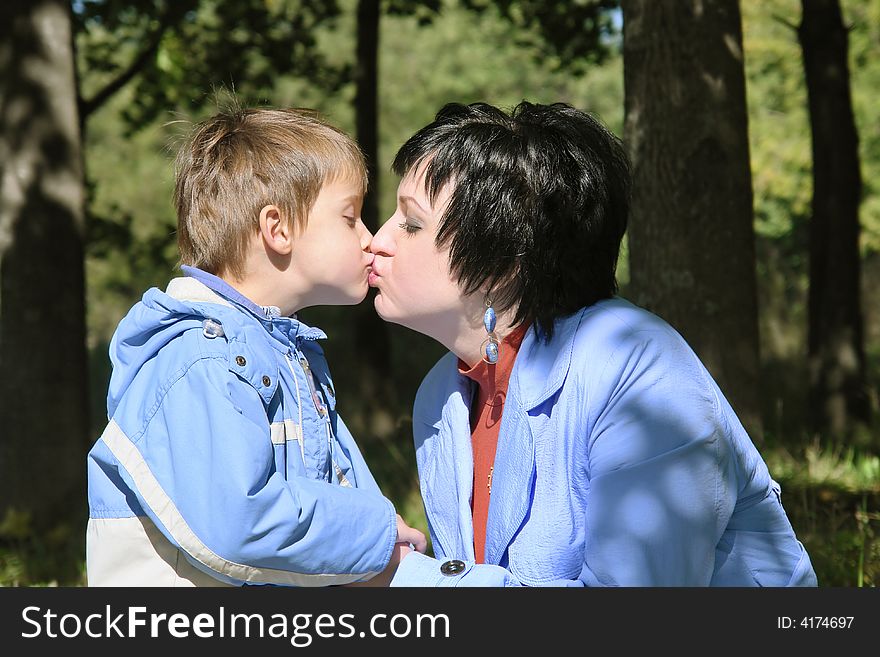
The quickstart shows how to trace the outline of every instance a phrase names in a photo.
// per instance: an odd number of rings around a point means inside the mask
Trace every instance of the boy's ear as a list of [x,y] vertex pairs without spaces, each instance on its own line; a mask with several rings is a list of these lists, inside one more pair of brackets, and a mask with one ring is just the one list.
[[289,255],[293,247],[293,238],[289,220],[285,220],[279,208],[274,205],[267,205],[260,210],[259,223],[260,233],[266,246],[271,250],[281,255]]

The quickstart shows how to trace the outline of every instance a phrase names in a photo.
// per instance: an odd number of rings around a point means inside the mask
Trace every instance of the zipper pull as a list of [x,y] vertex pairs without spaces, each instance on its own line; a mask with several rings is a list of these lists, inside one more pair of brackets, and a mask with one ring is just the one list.
[[322,418],[326,415],[327,411],[314,384],[314,378],[309,364],[306,358],[302,354],[298,355],[299,361],[305,373],[307,382],[312,398],[312,399],[317,411]]

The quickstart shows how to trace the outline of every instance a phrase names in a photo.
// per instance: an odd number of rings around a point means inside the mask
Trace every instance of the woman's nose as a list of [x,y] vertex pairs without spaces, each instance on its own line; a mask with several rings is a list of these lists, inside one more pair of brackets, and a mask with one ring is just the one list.
[[379,255],[388,256],[393,254],[393,241],[391,227],[393,223],[393,219],[387,219],[384,223],[374,235],[370,244],[370,251],[375,255]]

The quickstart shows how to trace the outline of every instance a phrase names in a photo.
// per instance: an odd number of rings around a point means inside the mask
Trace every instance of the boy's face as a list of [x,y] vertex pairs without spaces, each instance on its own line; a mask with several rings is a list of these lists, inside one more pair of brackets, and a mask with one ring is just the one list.
[[304,289],[298,309],[321,305],[352,305],[363,301],[368,289],[368,275],[374,258],[368,249],[372,236],[361,221],[362,193],[360,185],[344,180],[335,180],[324,184],[310,212],[306,228],[294,238],[291,266]]

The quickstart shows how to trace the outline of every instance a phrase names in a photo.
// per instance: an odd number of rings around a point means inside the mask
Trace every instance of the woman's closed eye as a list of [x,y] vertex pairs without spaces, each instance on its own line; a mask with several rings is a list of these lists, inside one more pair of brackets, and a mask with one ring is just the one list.
[[421,226],[420,226],[411,220],[408,219],[398,225],[403,230],[408,234],[413,234],[421,230]]
[[343,218],[349,223],[351,227],[353,227],[357,224],[358,217],[353,216],[343,215]]

